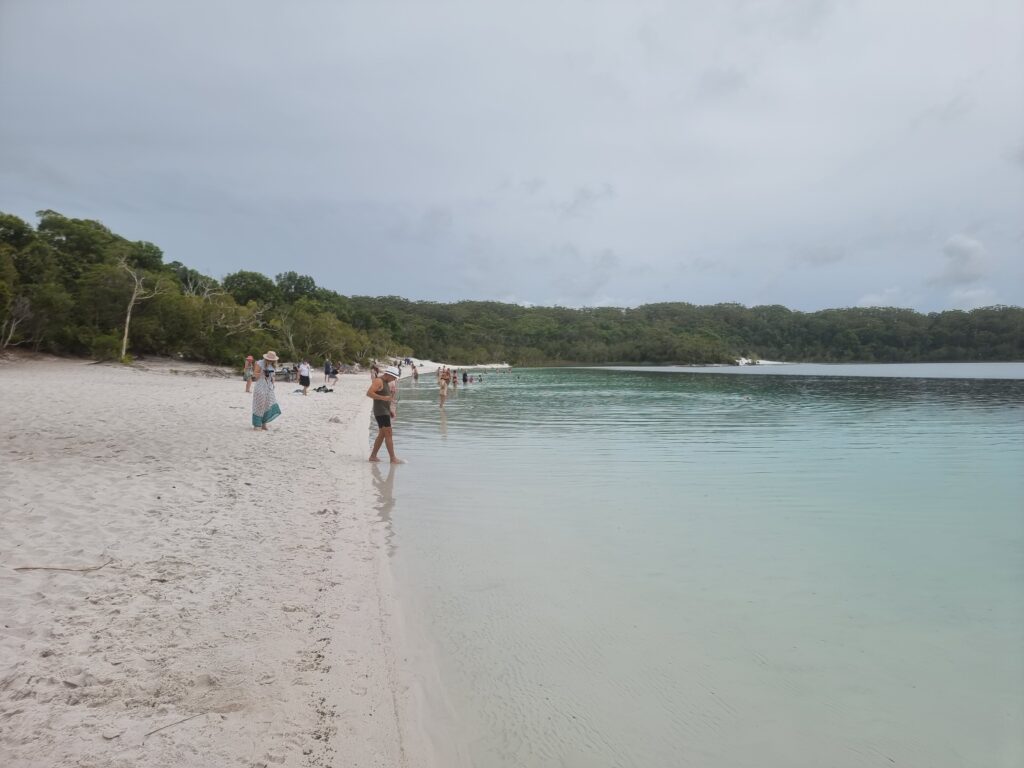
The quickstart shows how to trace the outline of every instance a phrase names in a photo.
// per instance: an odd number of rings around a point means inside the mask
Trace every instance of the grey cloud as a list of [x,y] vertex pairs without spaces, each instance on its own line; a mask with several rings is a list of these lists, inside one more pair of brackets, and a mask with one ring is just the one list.
[[932,105],[921,111],[912,121],[912,125],[917,126],[930,122],[942,124],[953,122],[962,118],[972,111],[974,107],[974,97],[967,93],[960,93],[943,102]]
[[398,206],[355,205],[339,207],[332,217],[336,225],[343,225],[345,229],[357,227],[364,230],[374,226],[379,227],[381,232],[394,246],[402,248],[432,248],[449,244],[453,238],[454,216],[451,210],[444,206],[432,206],[422,211],[410,211]]
[[524,180],[521,185],[525,192],[530,195],[535,195],[544,189],[546,184],[545,180],[539,177],[531,177],[531,178]]
[[739,26],[748,31],[768,30],[792,38],[801,38],[817,33],[841,3],[837,0],[777,0],[766,2],[759,0],[738,0],[735,4],[738,15]]
[[571,198],[567,202],[559,203],[556,207],[562,217],[567,218],[579,217],[589,213],[598,203],[613,198],[615,194],[614,188],[606,183],[596,187],[586,186],[578,187]]
[[660,36],[658,32],[650,22],[644,22],[639,25],[635,33],[637,41],[643,50],[649,55],[656,55],[660,53],[662,46]]
[[496,187],[496,191],[501,194],[512,195],[524,194],[530,197],[537,195],[544,190],[547,185],[546,180],[538,175],[522,178],[510,175],[502,180]]
[[944,266],[941,272],[928,281],[934,285],[963,285],[976,282],[986,277],[990,269],[989,257],[986,248],[980,241],[963,234],[958,234],[949,238],[943,247]]
[[950,297],[954,307],[967,310],[988,306],[992,306],[998,303],[995,291],[987,287],[977,287],[975,288],[959,288],[952,291]]
[[450,209],[443,207],[431,207],[421,215],[419,225],[419,235],[422,240],[433,243],[439,242],[451,235],[454,223],[454,216]]
[[[1017,0],[960,5],[936,15],[931,0],[896,0],[882,5],[845,0],[733,0],[723,3],[610,3],[599,14],[587,0],[493,4],[454,0],[403,4],[400,16],[389,3],[247,3],[244,25],[232,3],[49,0],[45,3],[0,1],[0,103],[14,105],[0,122],[0,209],[31,219],[42,207],[100,220],[119,233],[157,243],[166,255],[215,276],[247,268],[274,274],[292,268],[346,294],[392,293],[428,300],[515,298],[522,302],[669,301],[781,303],[800,309],[847,305],[859,296],[935,310],[984,297],[953,292],[998,286],[1001,300],[1024,304],[1020,227],[1024,73],[995,59],[1018,47],[1024,9]],[[949,256],[935,248],[953,231],[984,245],[981,250],[954,238]]]
[[583,305],[592,300],[609,282],[618,271],[621,265],[620,259],[614,251],[606,248],[593,252],[585,252],[575,245],[567,244],[558,249],[555,259],[559,267],[554,283],[556,303],[578,306]]
[[818,245],[801,248],[792,258],[792,263],[798,266],[821,267],[838,263],[847,258],[848,253],[845,247],[836,245]]
[[703,71],[698,78],[697,85],[697,97],[703,99],[713,99],[728,96],[747,87],[748,83],[747,75],[737,67],[715,67]]
[[895,286],[886,288],[882,290],[863,295],[855,304],[859,307],[911,307],[916,303],[916,299],[901,287]]
[[676,269],[683,272],[704,272],[721,271],[726,265],[721,261],[705,256],[698,255],[683,258],[675,263]]

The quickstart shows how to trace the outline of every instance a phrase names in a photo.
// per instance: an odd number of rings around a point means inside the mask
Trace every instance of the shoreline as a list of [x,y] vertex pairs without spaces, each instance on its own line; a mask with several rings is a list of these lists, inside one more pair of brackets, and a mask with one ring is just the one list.
[[248,426],[250,399],[239,376],[229,369],[176,361],[148,360],[129,366],[33,356],[0,361],[0,417],[8,428],[0,446],[0,505],[9,510],[0,521],[0,610],[6,618],[0,639],[0,710],[5,715],[0,754],[11,768],[34,766],[230,764],[305,766],[433,766],[437,739],[429,738],[421,680],[432,686],[437,671],[410,664],[401,612],[388,559],[389,525],[374,466],[366,462],[370,422],[362,375],[342,376],[333,393],[293,395],[290,383],[276,385],[283,415],[261,434]]

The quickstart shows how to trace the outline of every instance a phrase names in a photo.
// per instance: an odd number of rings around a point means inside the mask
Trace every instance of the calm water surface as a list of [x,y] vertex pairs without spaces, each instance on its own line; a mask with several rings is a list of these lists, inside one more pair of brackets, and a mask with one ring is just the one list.
[[878,365],[867,376],[817,376],[725,371],[562,369],[485,373],[483,383],[459,387],[441,413],[432,376],[404,383],[395,440],[409,465],[379,471],[381,514],[390,531],[396,585],[411,631],[435,656],[461,750],[477,768],[702,766],[706,768],[860,766],[1022,766],[1024,753],[1024,367],[999,367],[1001,379],[984,379],[984,366],[926,366],[928,378],[877,377]]

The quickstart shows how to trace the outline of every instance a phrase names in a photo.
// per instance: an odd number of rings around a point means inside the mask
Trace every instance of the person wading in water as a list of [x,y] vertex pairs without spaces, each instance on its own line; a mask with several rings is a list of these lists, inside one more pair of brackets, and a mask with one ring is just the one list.
[[396,455],[394,450],[391,408],[394,401],[394,395],[391,385],[399,376],[399,372],[396,367],[388,366],[380,373],[379,377],[375,378],[367,392],[367,396],[373,400],[373,414],[378,425],[379,430],[369,457],[369,462],[379,462],[378,453],[382,445],[385,445],[390,458],[391,463],[404,463]]

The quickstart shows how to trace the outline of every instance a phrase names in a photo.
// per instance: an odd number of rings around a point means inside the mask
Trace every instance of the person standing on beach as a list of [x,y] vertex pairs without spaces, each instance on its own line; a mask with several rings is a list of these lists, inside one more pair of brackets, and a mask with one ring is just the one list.
[[281,411],[276,399],[274,388],[274,376],[276,372],[274,364],[278,361],[278,357],[274,351],[268,351],[255,366],[256,383],[253,391],[252,424],[254,430],[267,431],[267,424],[279,416]]
[[308,389],[311,384],[311,367],[308,360],[304,358],[302,362],[298,367],[299,382],[304,396],[308,396]]
[[325,386],[329,383],[329,379],[330,379],[333,368],[329,355],[325,360],[324,365],[324,382]]
[[243,370],[243,379],[245,382],[245,392],[248,393],[251,391],[252,382],[254,375],[254,359],[252,355],[248,355],[245,360]]
[[393,444],[392,409],[395,396],[391,385],[399,378],[399,373],[396,368],[389,366],[382,371],[380,376],[374,379],[366,393],[373,401],[373,414],[379,429],[369,457],[370,462],[379,462],[378,453],[382,445],[385,445],[392,464],[403,463],[396,455]]

